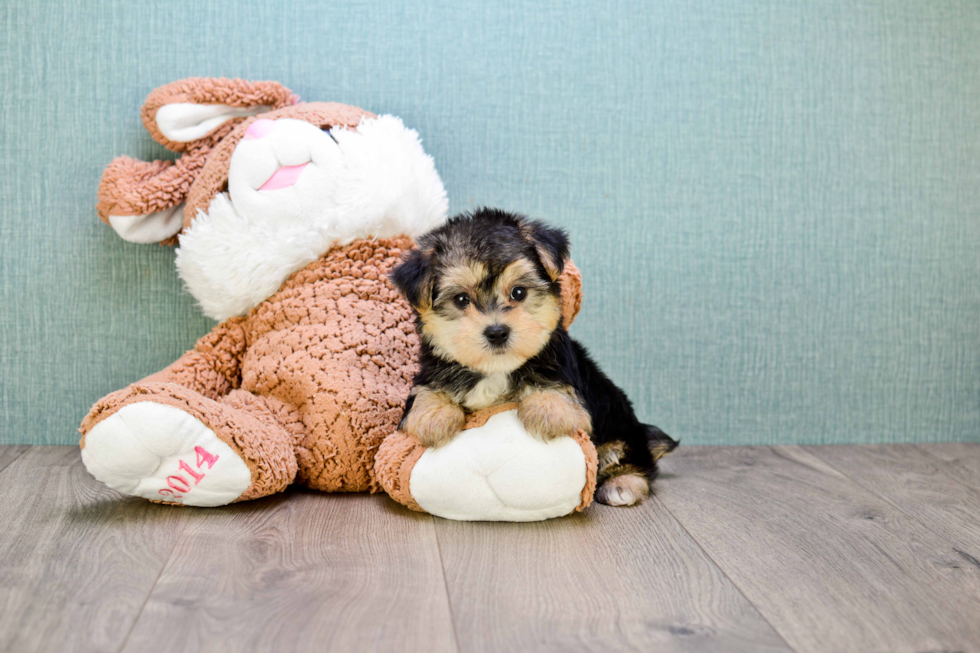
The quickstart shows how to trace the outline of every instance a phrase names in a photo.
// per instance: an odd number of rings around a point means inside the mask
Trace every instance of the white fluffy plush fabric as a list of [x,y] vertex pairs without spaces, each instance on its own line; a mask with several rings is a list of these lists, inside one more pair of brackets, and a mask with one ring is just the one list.
[[[251,472],[244,461],[208,427],[191,415],[175,407],[146,401],[128,405],[98,424],[87,434],[81,456],[88,471],[99,480],[120,492],[153,500],[174,501],[193,506],[214,506],[225,505],[237,499],[251,484]],[[209,462],[196,464],[199,447],[210,456]],[[182,470],[181,464],[192,466],[192,472]]]
[[446,193],[431,158],[423,151],[417,132],[405,127],[398,117],[385,116],[363,120],[356,130],[336,128],[327,133],[304,121],[280,119],[259,137],[242,139],[232,156],[229,172],[229,192],[217,195],[206,212],[201,211],[181,238],[176,263],[181,277],[208,316],[218,320],[245,313],[274,293],[291,274],[318,258],[332,246],[361,238],[407,235],[415,237],[445,222],[448,208]]
[[411,495],[425,512],[449,519],[476,521],[536,521],[570,514],[579,505],[586,480],[586,461],[582,448],[576,440],[567,436],[545,442],[529,435],[518,418],[516,409],[495,414],[483,426],[462,431],[448,443],[438,448],[425,450],[412,470],[410,480]]
[[157,243],[178,234],[182,227],[184,206],[182,203],[151,214],[128,216],[108,215],[109,223],[119,236],[129,242],[140,244]]

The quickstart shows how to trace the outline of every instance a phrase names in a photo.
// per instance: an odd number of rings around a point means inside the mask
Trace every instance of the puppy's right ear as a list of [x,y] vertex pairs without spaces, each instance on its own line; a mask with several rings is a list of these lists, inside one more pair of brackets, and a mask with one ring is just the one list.
[[434,276],[432,261],[432,250],[412,250],[392,271],[390,277],[395,286],[415,310],[424,310],[431,307]]
[[552,281],[557,280],[563,271],[570,254],[570,243],[567,234],[561,229],[550,226],[540,221],[526,221],[523,226],[524,235],[533,243],[541,262]]

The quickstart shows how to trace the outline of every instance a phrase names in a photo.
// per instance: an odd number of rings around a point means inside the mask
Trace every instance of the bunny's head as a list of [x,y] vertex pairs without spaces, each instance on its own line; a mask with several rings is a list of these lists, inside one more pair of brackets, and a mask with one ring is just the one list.
[[126,240],[137,243],[178,243],[177,266],[181,277],[209,317],[221,319],[245,313],[275,292],[288,276],[319,257],[332,246],[361,238],[419,235],[446,222],[447,196],[431,159],[422,148],[417,133],[392,116],[377,116],[352,106],[321,102],[302,103],[285,87],[275,82],[252,82],[234,79],[192,78],[165,85],[150,94],[142,110],[143,124],[157,142],[183,155],[176,161],[141,162],[122,156],[105,170],[99,189],[98,215]]

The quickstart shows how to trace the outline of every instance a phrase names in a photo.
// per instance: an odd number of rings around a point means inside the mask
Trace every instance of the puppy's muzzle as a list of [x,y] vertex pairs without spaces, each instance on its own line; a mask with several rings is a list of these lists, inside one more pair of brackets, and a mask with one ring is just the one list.
[[486,328],[483,333],[484,337],[491,346],[495,348],[500,348],[506,345],[511,331],[509,326],[501,324],[494,324]]

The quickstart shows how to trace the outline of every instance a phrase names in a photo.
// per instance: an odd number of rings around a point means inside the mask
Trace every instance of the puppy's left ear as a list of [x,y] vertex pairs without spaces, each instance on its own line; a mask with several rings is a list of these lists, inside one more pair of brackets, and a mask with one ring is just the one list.
[[415,310],[423,310],[431,307],[433,282],[432,257],[432,250],[423,250],[417,249],[410,252],[390,273],[390,278],[397,289]]
[[556,281],[564,269],[565,264],[569,256],[570,243],[567,234],[561,229],[552,227],[537,221],[530,221],[525,224],[526,235],[534,245],[540,260],[552,281]]

